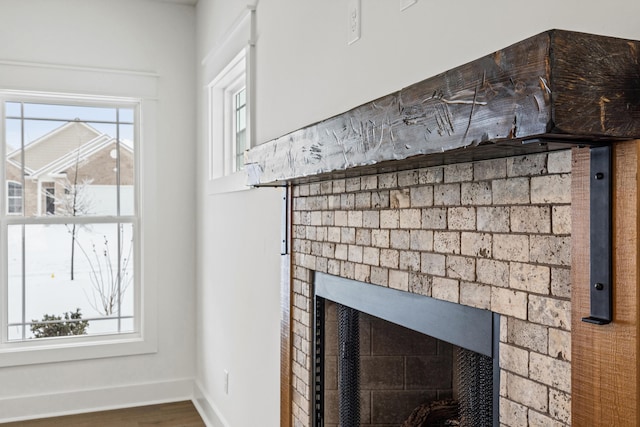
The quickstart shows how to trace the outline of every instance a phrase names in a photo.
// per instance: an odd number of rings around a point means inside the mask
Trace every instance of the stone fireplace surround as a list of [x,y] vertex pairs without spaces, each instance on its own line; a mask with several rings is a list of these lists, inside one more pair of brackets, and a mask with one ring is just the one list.
[[[638,307],[638,275],[637,170],[640,159],[640,117],[640,42],[557,30],[551,30],[389,95],[254,148],[247,153],[246,166],[251,186],[287,186],[290,205],[283,241],[291,244],[283,253],[282,396],[282,426],[310,426],[313,276],[316,271],[492,311],[500,314],[500,424],[507,426],[637,425],[640,390],[637,381]],[[591,144],[612,146],[613,278],[613,321],[607,326],[592,326],[579,321],[589,310],[589,226],[589,148]]]
[[500,422],[504,425],[568,425],[570,421],[570,338],[571,320],[570,315],[571,151],[555,152],[304,184],[293,187],[292,245],[293,307],[293,417],[299,425],[308,425],[310,415],[312,346],[310,333],[313,302],[313,272],[320,272],[492,311],[501,315],[500,336]]

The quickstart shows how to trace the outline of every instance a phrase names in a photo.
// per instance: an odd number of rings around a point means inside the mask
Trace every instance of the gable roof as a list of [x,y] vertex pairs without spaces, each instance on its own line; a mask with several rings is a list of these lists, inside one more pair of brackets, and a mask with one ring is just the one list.
[[[31,178],[35,179],[43,176],[60,174],[73,166],[78,162],[82,163],[98,153],[106,149],[115,148],[117,139],[104,134],[71,151],[65,155],[35,171],[31,174]],[[119,148],[133,154],[133,148],[128,144],[121,141]]]
[[[68,122],[25,146],[25,171],[31,179],[60,174],[78,162],[83,162],[103,150],[116,145],[117,139],[105,134],[101,133],[86,123],[80,122]],[[19,168],[21,163],[21,150],[17,150],[7,155],[7,162]],[[133,154],[133,147],[131,142],[120,140],[120,149]]]
[[[68,122],[52,131],[33,141],[24,147],[25,159],[25,168],[29,170],[38,170],[53,162],[101,135],[101,133],[92,127],[85,123],[79,122]],[[21,150],[20,149],[8,154],[7,159],[21,164]]]

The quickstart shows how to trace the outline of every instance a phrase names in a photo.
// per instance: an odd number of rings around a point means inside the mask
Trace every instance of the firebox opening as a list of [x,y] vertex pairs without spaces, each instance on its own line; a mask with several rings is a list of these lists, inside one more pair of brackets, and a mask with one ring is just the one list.
[[[497,348],[499,317],[485,310],[479,310],[338,277],[317,273],[315,279],[316,307],[315,330],[315,426],[363,426],[400,425],[405,427],[458,425],[469,426],[499,425],[498,405],[499,375]],[[478,345],[482,341],[489,341],[489,354],[481,354],[478,349],[486,351],[486,346]],[[422,326],[418,328],[406,324],[417,320]],[[473,340],[464,343],[470,329]],[[450,317],[461,317],[460,309],[464,314],[461,322]]]

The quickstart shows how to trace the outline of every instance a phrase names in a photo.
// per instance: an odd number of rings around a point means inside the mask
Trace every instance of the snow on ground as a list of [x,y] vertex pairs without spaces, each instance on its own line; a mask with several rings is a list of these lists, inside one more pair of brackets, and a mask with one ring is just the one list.
[[[67,225],[25,225],[25,318],[27,322],[42,319],[44,314],[59,315],[80,308],[83,318],[104,317],[104,312],[99,312],[99,292],[95,290],[90,275],[106,284],[115,283],[117,270],[117,240],[118,226],[114,224],[94,224],[77,228],[77,240],[74,258],[74,281],[70,276],[72,235]],[[9,323],[22,322],[23,295],[22,282],[22,226],[9,226],[8,242]],[[131,282],[122,300],[122,316],[133,316],[134,296],[133,282],[128,280],[133,274],[133,253],[129,251],[132,243],[132,226],[124,223],[122,237],[122,263],[128,263],[124,276],[124,282]],[[118,332],[117,320],[100,321],[95,320],[89,322],[88,334]],[[9,338],[20,338],[20,327],[10,327]],[[132,330],[133,324],[132,320],[126,319],[121,322],[127,330]],[[27,326],[27,337],[31,332]]]

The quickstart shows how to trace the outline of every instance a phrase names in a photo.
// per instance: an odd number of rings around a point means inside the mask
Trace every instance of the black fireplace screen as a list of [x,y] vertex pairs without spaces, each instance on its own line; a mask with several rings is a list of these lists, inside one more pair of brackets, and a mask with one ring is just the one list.
[[[457,347],[455,355],[457,390],[456,409],[450,418],[455,424],[441,423],[446,420],[432,413],[430,417],[423,413],[406,422],[405,426],[418,427],[430,427],[452,425],[467,427],[484,427],[494,425],[494,359],[468,349]],[[360,427],[359,359],[360,355],[359,342],[359,311],[337,303],[338,331],[338,406],[340,427]],[[319,297],[316,305],[315,352],[315,427],[324,427],[324,355],[325,335],[324,330],[325,300]],[[443,402],[434,402],[440,405],[430,405],[433,412],[433,406],[442,407]]]
[[457,353],[458,385],[458,405],[460,420],[460,426],[469,427],[484,427],[493,425],[493,359],[488,357],[464,348],[458,348]]
[[360,423],[359,386],[359,312],[352,308],[342,305],[338,305],[338,340],[339,356],[338,360],[339,418],[341,427],[358,427]]
[[[499,426],[498,405],[499,375],[498,352],[499,316],[485,311],[444,302],[421,296],[404,293],[398,299],[397,290],[391,296],[390,289],[373,286],[369,286],[366,293],[359,282],[316,273],[315,279],[314,372],[314,395],[313,426],[325,427],[324,355],[325,351],[325,299],[337,302],[338,338],[338,407],[340,427],[360,427],[359,358],[359,312],[367,313],[435,338],[450,342],[458,348],[455,357],[459,424],[439,424],[437,425],[483,426]],[[431,329],[436,325],[434,334],[410,322],[426,325]],[[399,313],[400,322],[392,320],[396,315],[393,311]],[[451,342],[444,337],[445,332],[450,334]],[[373,293],[384,292],[384,294],[371,296],[371,288]],[[400,299],[402,303],[389,303]],[[417,424],[421,427],[430,424]]]

